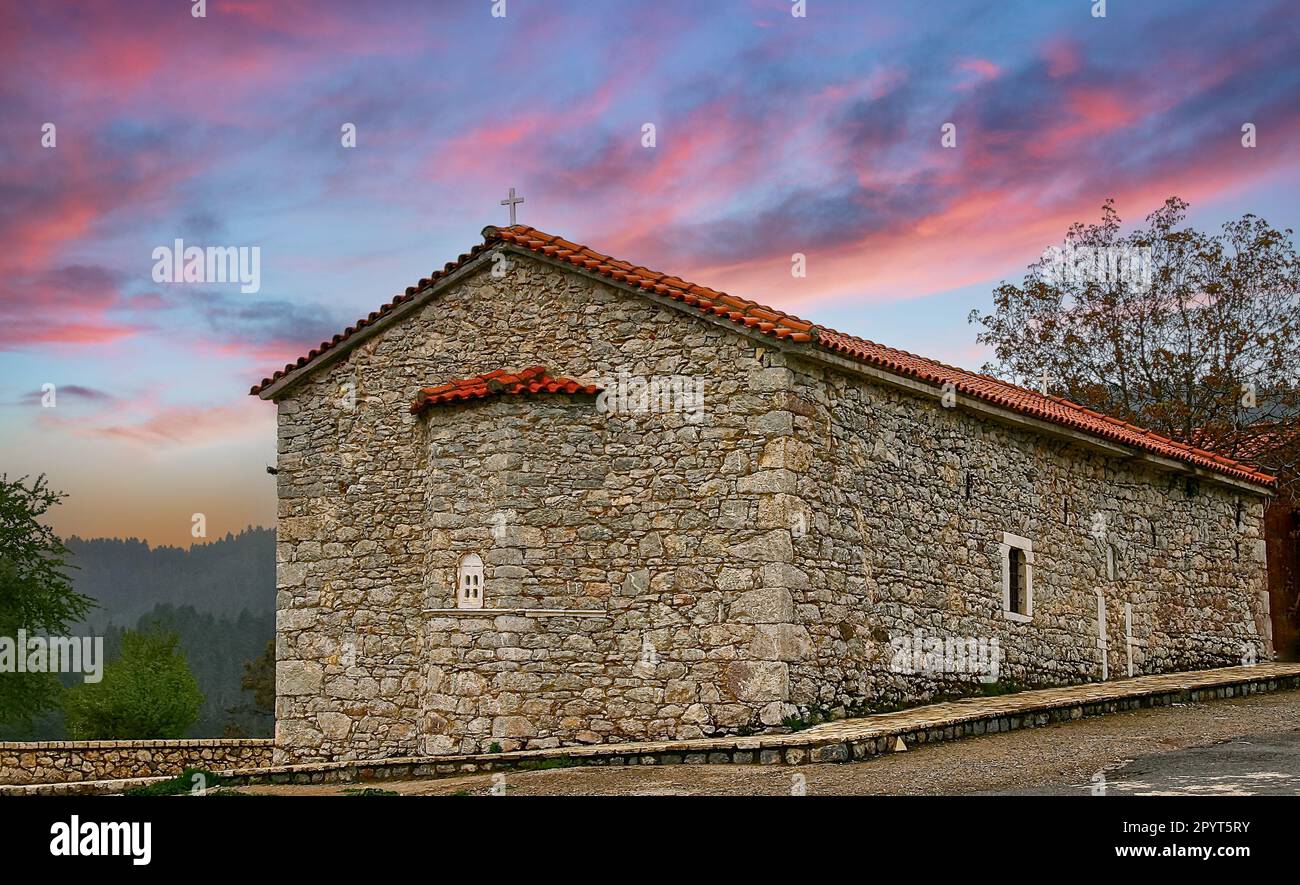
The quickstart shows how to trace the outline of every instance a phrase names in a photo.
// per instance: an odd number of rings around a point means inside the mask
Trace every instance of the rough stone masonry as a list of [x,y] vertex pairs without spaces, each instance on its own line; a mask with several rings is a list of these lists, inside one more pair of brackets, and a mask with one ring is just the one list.
[[[1268,659],[1271,653],[1261,522],[1270,480],[1238,464],[1133,442],[1030,415],[957,386],[921,380],[911,366],[948,368],[904,354],[883,368],[817,343],[821,329],[770,309],[645,271],[525,228],[487,229],[484,244],[253,391],[278,404],[277,761],[356,759],[751,733],[819,716],[858,713],[978,690],[990,677],[943,666],[944,656],[899,661],[899,643],[997,642],[999,684],[1056,685]],[[702,381],[703,413],[670,408],[610,409],[588,390],[614,379],[673,377]],[[531,366],[582,384],[577,392],[519,392],[477,380],[485,394],[412,407],[423,389]],[[1025,401],[1039,395],[1000,385]]]

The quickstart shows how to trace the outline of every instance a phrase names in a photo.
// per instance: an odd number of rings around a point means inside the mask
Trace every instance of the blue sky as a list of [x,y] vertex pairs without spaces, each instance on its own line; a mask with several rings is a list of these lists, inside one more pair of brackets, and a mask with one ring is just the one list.
[[[1191,223],[1208,229],[1250,211],[1283,228],[1296,225],[1300,34],[1283,0],[1109,2],[1105,19],[1092,17],[1092,2],[807,2],[807,18],[793,18],[789,0],[610,2],[509,1],[502,19],[484,2],[211,2],[201,20],[182,1],[141,2],[9,4],[0,12],[0,49],[7,60],[0,100],[0,452],[8,474],[44,472],[71,496],[56,518],[60,531],[188,544],[191,513],[206,513],[210,535],[274,521],[273,487],[262,466],[274,460],[273,407],[247,396],[248,387],[471,246],[484,225],[506,221],[498,202],[511,185],[526,196],[519,220],[639,263],[782,308],[836,328],[975,369],[986,359],[965,316],[1080,221],[1094,221],[1112,196],[1125,220],[1138,221],[1172,194],[1192,202]],[[260,292],[219,284],[157,284],[151,252],[180,238],[192,245],[258,246],[263,260]],[[41,409],[37,394],[46,382],[62,391],[56,409]],[[794,281],[789,272],[791,253],[808,255],[808,277]],[[1241,147],[1242,123],[1257,124],[1258,147]],[[957,147],[940,146],[942,124],[956,125]],[[343,123],[356,124],[356,148],[339,143]],[[41,146],[43,124],[56,124],[56,146]],[[642,146],[643,124],[655,124],[656,146]]]

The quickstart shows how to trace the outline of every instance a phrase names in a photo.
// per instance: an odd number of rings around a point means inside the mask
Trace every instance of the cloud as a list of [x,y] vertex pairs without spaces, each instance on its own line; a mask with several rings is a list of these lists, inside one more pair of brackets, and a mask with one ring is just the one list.
[[[661,270],[816,318],[822,308],[869,329],[874,306],[1015,276],[1074,221],[1093,219],[1106,196],[1133,220],[1173,193],[1207,206],[1250,188],[1290,182],[1300,135],[1300,41],[1283,0],[1252,0],[1225,11],[1217,0],[1149,0],[1099,23],[1068,3],[940,4],[920,29],[914,2],[821,1],[805,20],[769,0],[724,5],[685,0],[568,4],[511,3],[508,20],[491,19],[486,4],[397,0],[377,6],[334,0],[224,0],[196,21],[183,1],[142,0],[119,6],[52,1],[6,5],[0,15],[0,108],[0,346],[25,404],[46,373],[83,382],[66,388],[74,408],[33,410],[33,427],[142,452],[274,439],[271,410],[246,407],[247,384],[317,345],[471,243],[483,225],[504,219],[497,202],[510,185],[527,196],[520,220]],[[157,285],[150,277],[152,248],[180,237],[191,243],[264,246],[264,294],[252,298],[214,287]],[[1240,148],[1240,125],[1258,124],[1259,148]],[[808,278],[791,278],[791,253],[808,255]],[[358,148],[339,145],[342,123],[358,124]],[[58,148],[40,147],[40,126],[58,124]],[[958,148],[940,147],[940,125],[956,124]],[[640,145],[644,123],[656,125],[657,147]]]
[[[74,384],[57,384],[55,388],[56,401],[65,401],[70,398],[77,401],[99,404],[111,402],[116,398],[107,392],[86,386]],[[46,393],[42,389],[25,394],[18,400],[17,405],[41,405]]]
[[[1160,6],[1097,35],[1058,13],[1007,8],[1024,39],[984,46],[968,31],[980,18],[953,19],[951,31],[913,37],[900,9],[862,10],[846,5],[792,25],[755,4],[768,28],[720,30],[729,16],[670,2],[573,18],[521,10],[508,32],[483,15],[408,9],[405,31],[436,34],[446,53],[421,60],[393,52],[394,18],[365,15],[343,3],[226,4],[223,16],[196,23],[160,1],[146,14],[113,20],[57,7],[67,34],[53,34],[21,16],[22,45],[86,39],[88,51],[74,63],[102,70],[98,79],[59,75],[48,95],[92,110],[104,125],[56,154],[76,174],[54,181],[19,166],[12,214],[0,209],[0,235],[16,243],[20,276],[70,260],[68,253],[99,238],[117,214],[145,230],[149,217],[174,217],[194,236],[248,239],[247,206],[306,220],[312,200],[345,201],[417,223],[434,196],[441,218],[495,203],[506,183],[525,187],[524,220],[679,273],[726,273],[719,286],[763,280],[768,291],[736,293],[760,299],[814,301],[853,293],[850,279],[812,275],[796,289],[778,275],[793,251],[858,258],[859,291],[879,293],[886,276],[900,299],[947,280],[926,256],[941,235],[964,236],[961,279],[1002,273],[1007,251],[967,228],[971,210],[1003,213],[986,222],[1017,248],[1057,221],[1114,197],[1135,202],[1153,189],[1189,194],[1267,176],[1274,166],[1261,155],[1224,177],[1209,132],[1251,95],[1283,147],[1298,112],[1282,100],[1296,89],[1295,36],[1286,30],[1282,3],[1259,3],[1224,27],[1217,17]],[[66,311],[50,322],[33,306],[32,335],[0,332],[0,347],[100,343],[202,317],[203,347],[223,353],[318,343],[349,321],[352,310],[327,312],[295,290],[249,306],[214,297],[193,309],[158,313],[170,298],[125,286],[118,311]],[[194,187],[228,166],[231,147],[258,140],[260,171],[230,195]],[[276,171],[292,168],[299,187],[287,209],[261,195]],[[361,118],[361,147],[351,153],[337,148],[338,122]],[[958,125],[958,149],[940,150],[937,128],[948,120]],[[38,117],[35,79],[9,85]],[[216,78],[223,89],[195,106],[191,90]],[[639,144],[645,121],[657,126],[656,148]],[[1188,41],[1163,40],[1174,22],[1188,30]],[[420,65],[437,76],[394,78]],[[321,41],[340,41],[338,54],[320,54]],[[388,77],[366,76],[379,58]],[[155,222],[146,243],[161,239]]]
[[[586,229],[559,231],[635,261],[772,304],[811,306],[830,299],[895,300],[995,279],[1025,264],[1113,195],[1132,217],[1147,213],[1172,193],[1202,201],[1281,173],[1287,152],[1300,145],[1300,109],[1285,97],[1300,88],[1300,67],[1290,60],[1300,49],[1294,30],[1284,38],[1280,4],[1270,4],[1248,21],[1224,30],[1200,15],[1197,38],[1220,47],[1188,73],[1183,43],[1159,39],[1170,26],[1168,9],[1139,26],[1107,33],[1105,43],[1084,46],[1071,32],[1047,32],[1034,52],[1004,60],[960,56],[954,67],[969,76],[953,91],[930,43],[892,59],[894,70],[866,94],[829,82],[810,100],[796,100],[762,55],[741,56],[720,76],[730,91],[704,86],[697,101],[658,120],[660,147],[646,152],[624,133],[569,150],[568,121],[539,109],[512,138],[494,139],[486,162],[530,170],[541,183],[541,203],[563,202],[567,194],[604,210]],[[1237,143],[1237,119],[1268,119],[1273,140],[1269,150],[1246,154]],[[788,273],[795,250],[809,254],[809,277],[795,282]],[[941,149],[938,126],[949,120],[957,125],[958,148]]]
[[985,82],[997,79],[1002,73],[1001,67],[988,59],[978,58],[969,58],[960,60],[955,67],[956,71],[963,75],[963,80],[958,85],[958,89],[968,89]]
[[123,304],[121,292],[122,275],[113,269],[98,265],[70,264],[28,273],[17,272],[7,278],[0,278],[0,350],[32,349],[45,346],[76,347],[109,343],[140,333],[142,326],[116,315]]
[[36,422],[48,439],[64,433],[85,439],[106,441],[152,451],[163,451],[225,445],[248,439],[254,439],[267,432],[267,421],[274,421],[274,413],[258,406],[265,405],[246,397],[235,398],[229,403],[210,404],[201,402],[181,403],[162,401],[159,393],[167,388],[156,385],[137,395],[98,400],[101,405],[112,405],[92,412],[68,414],[62,407],[37,410]]
[[152,448],[168,448],[191,445],[213,445],[226,444],[248,435],[263,432],[267,417],[264,410],[254,415],[246,406],[241,404],[229,406],[169,406],[161,408],[146,417],[136,421],[81,425],[74,430],[84,436],[97,437]]
[[204,290],[193,294],[195,309],[203,318],[209,331],[220,340],[243,342],[254,345],[283,342],[316,342],[331,336],[342,328],[343,318],[332,308],[320,303],[301,303],[275,298],[250,298],[246,296]]

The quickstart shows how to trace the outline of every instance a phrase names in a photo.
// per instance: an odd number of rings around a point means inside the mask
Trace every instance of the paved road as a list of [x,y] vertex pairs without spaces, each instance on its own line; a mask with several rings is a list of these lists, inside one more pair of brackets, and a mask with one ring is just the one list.
[[1113,770],[1095,773],[1088,784],[1051,787],[1022,792],[1061,795],[1081,792],[1098,795],[1300,795],[1300,729],[1262,734],[1251,734],[1207,747],[1198,747],[1142,756]]
[[[546,771],[477,775],[451,779],[382,783],[383,788],[411,794],[500,793],[507,795],[776,795],[987,794],[1089,794],[1104,786],[1107,795],[1130,793],[1281,793],[1300,795],[1300,690],[1236,699],[1143,710],[917,748],[856,764],[824,764],[801,766],[673,766],[581,767]],[[294,794],[342,792],[334,785],[252,786],[247,791]]]

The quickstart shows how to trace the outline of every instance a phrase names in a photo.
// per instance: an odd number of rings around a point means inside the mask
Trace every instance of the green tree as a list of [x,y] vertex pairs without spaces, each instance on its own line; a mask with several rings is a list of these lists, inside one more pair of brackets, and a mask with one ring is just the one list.
[[178,645],[177,635],[168,633],[127,631],[123,636],[121,655],[106,666],[101,682],[77,684],[66,691],[63,700],[68,733],[73,739],[90,740],[180,738],[196,719],[204,697]]
[[1250,213],[1223,225],[1218,232],[1202,232],[1184,224],[1189,204],[1172,196],[1138,228],[1126,234],[1111,200],[1103,206],[1100,224],[1072,224],[1061,247],[1052,247],[1028,269],[1022,284],[1003,283],[993,292],[994,310],[986,315],[974,310],[969,319],[982,327],[977,340],[992,347],[996,358],[984,371],[1037,387],[1043,372],[1052,380],[1049,390],[1079,404],[1232,457],[1246,458],[1286,477],[1299,475],[1294,441],[1300,423],[1300,270],[1291,230],[1277,230]]
[[[76,593],[66,572],[68,550],[52,529],[38,520],[66,496],[49,488],[43,475],[29,482],[27,476],[13,481],[0,474],[0,636],[15,642],[20,629],[31,635],[65,635],[70,625],[81,621],[95,603],[89,597]],[[30,730],[33,718],[57,706],[60,686],[56,673],[0,672],[0,727]]]
[[238,716],[273,722],[276,694],[275,676],[276,672],[275,640],[270,640],[261,655],[253,659],[245,660],[242,665],[243,671],[240,681],[242,690],[252,693],[253,703],[238,705],[229,709],[228,714],[232,717],[226,726],[224,737],[246,737],[247,733],[243,726],[233,719]]
[[252,692],[256,709],[269,715],[274,715],[276,695],[276,653],[275,640],[271,640],[258,658],[244,662],[240,688]]

